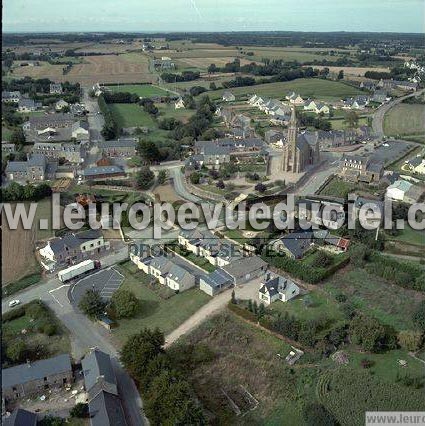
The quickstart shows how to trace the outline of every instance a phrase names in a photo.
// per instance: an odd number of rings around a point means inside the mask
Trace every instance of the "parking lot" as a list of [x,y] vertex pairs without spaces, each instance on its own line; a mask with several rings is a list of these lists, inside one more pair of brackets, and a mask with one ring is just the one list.
[[372,154],[371,158],[375,160],[380,161],[387,165],[397,160],[407,154],[407,153],[414,145],[404,141],[396,140],[389,140],[377,148]]
[[111,298],[113,294],[121,285],[125,278],[117,271],[113,268],[109,268],[90,275],[77,282],[70,290],[70,298],[71,302],[78,305],[79,302],[86,292],[88,290],[93,289],[99,292],[103,299],[108,302]]

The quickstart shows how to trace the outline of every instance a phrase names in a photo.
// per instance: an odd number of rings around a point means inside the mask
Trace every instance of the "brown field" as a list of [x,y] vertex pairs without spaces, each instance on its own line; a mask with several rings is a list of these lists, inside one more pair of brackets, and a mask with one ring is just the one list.
[[[45,240],[55,235],[52,229],[42,230],[39,229],[39,222],[41,218],[51,219],[51,201],[46,199],[38,202],[35,218],[32,229],[28,230],[23,229],[21,222],[16,230],[10,230],[5,220],[2,227],[2,286],[19,279],[25,276],[39,271],[39,266],[35,256],[35,246],[37,241]],[[28,203],[26,203],[27,207],[28,212]]]
[[181,199],[175,191],[172,185],[168,183],[167,184],[161,185],[155,188],[153,192],[155,196],[158,196],[160,201],[162,202],[166,202],[173,203],[173,202],[181,200]]
[[95,43],[87,45],[76,50],[77,53],[81,53],[83,54],[88,52],[99,53],[124,53],[130,50],[141,49],[143,43],[139,41],[134,41],[136,42],[122,44],[118,43]]
[[63,72],[64,65],[53,65],[46,62],[40,61],[40,66],[31,66],[17,67],[13,69],[13,74],[10,76],[19,77],[23,77],[27,76],[35,79],[40,78],[48,78],[55,81],[65,81],[66,79]]
[[177,52],[170,55],[172,59],[199,58],[213,58],[232,57],[236,56],[240,53],[234,48],[227,48],[225,49],[191,49]]
[[110,83],[123,82],[121,83],[142,82],[151,82],[153,77],[149,72],[149,61],[147,57],[143,55],[133,54],[126,54],[122,55],[113,55],[91,56],[85,57],[85,63],[74,65],[70,72],[65,76],[67,80],[81,83],[82,85],[96,83],[94,82]]
[[[207,68],[210,64],[214,63],[216,66],[221,67],[227,63],[232,62],[237,58],[230,56],[232,57],[213,57],[191,58],[181,58],[176,61],[178,65],[186,67],[201,68]],[[239,58],[241,65],[245,65],[256,61],[251,61],[243,58]]]
[[[368,71],[385,72],[389,72],[390,70],[389,68],[381,67],[346,67],[330,66],[328,67],[331,73],[337,73],[341,70],[343,70],[345,76],[364,77],[364,74]],[[326,67],[324,66],[314,66],[315,69],[319,69],[320,70]]]

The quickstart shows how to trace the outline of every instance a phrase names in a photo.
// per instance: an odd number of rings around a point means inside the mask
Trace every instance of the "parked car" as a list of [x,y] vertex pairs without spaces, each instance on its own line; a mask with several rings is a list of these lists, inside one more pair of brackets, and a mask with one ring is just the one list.
[[20,301],[16,299],[9,302],[9,307],[13,307],[19,305],[20,303]]

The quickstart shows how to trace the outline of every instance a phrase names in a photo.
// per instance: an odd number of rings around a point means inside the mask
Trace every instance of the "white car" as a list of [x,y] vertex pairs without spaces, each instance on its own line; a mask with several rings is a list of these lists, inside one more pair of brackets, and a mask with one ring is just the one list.
[[19,305],[20,303],[20,301],[15,299],[15,300],[10,301],[9,303],[9,307],[13,307]]

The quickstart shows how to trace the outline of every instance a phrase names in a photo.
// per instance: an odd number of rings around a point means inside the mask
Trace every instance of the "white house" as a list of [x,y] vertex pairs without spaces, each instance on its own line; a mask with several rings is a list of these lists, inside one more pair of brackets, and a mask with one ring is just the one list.
[[289,100],[290,103],[296,106],[303,106],[305,103],[304,99],[298,94],[297,94],[294,92],[286,96],[286,99]]
[[185,105],[183,99],[180,97],[175,103],[175,109],[178,109],[185,108]]
[[391,185],[387,187],[386,193],[386,197],[395,200],[399,201],[403,201],[405,196],[405,195],[413,185],[407,181],[403,180],[398,180]]
[[295,283],[288,279],[281,276],[276,276],[272,278],[269,275],[261,286],[259,290],[259,298],[265,305],[269,305],[275,301],[280,300],[286,302],[300,294],[300,289]]
[[153,258],[150,263],[149,268],[150,266],[150,275],[154,276],[162,284],[166,285],[166,278],[168,273],[174,265],[171,261],[163,256],[159,256]]
[[235,97],[230,91],[225,91],[224,93],[223,91],[222,99],[223,101],[228,102],[235,101],[236,98]]
[[304,110],[313,112],[317,114],[323,113],[324,114],[329,114],[330,109],[327,105],[317,101],[311,100],[307,100],[305,105],[304,106]]
[[65,108],[69,106],[69,103],[62,99],[61,99],[55,103],[55,109],[58,111],[63,110],[61,109]]
[[190,272],[179,265],[175,264],[170,268],[168,273],[165,278],[165,282],[167,286],[174,290],[182,291],[186,290],[195,286],[195,276]]

